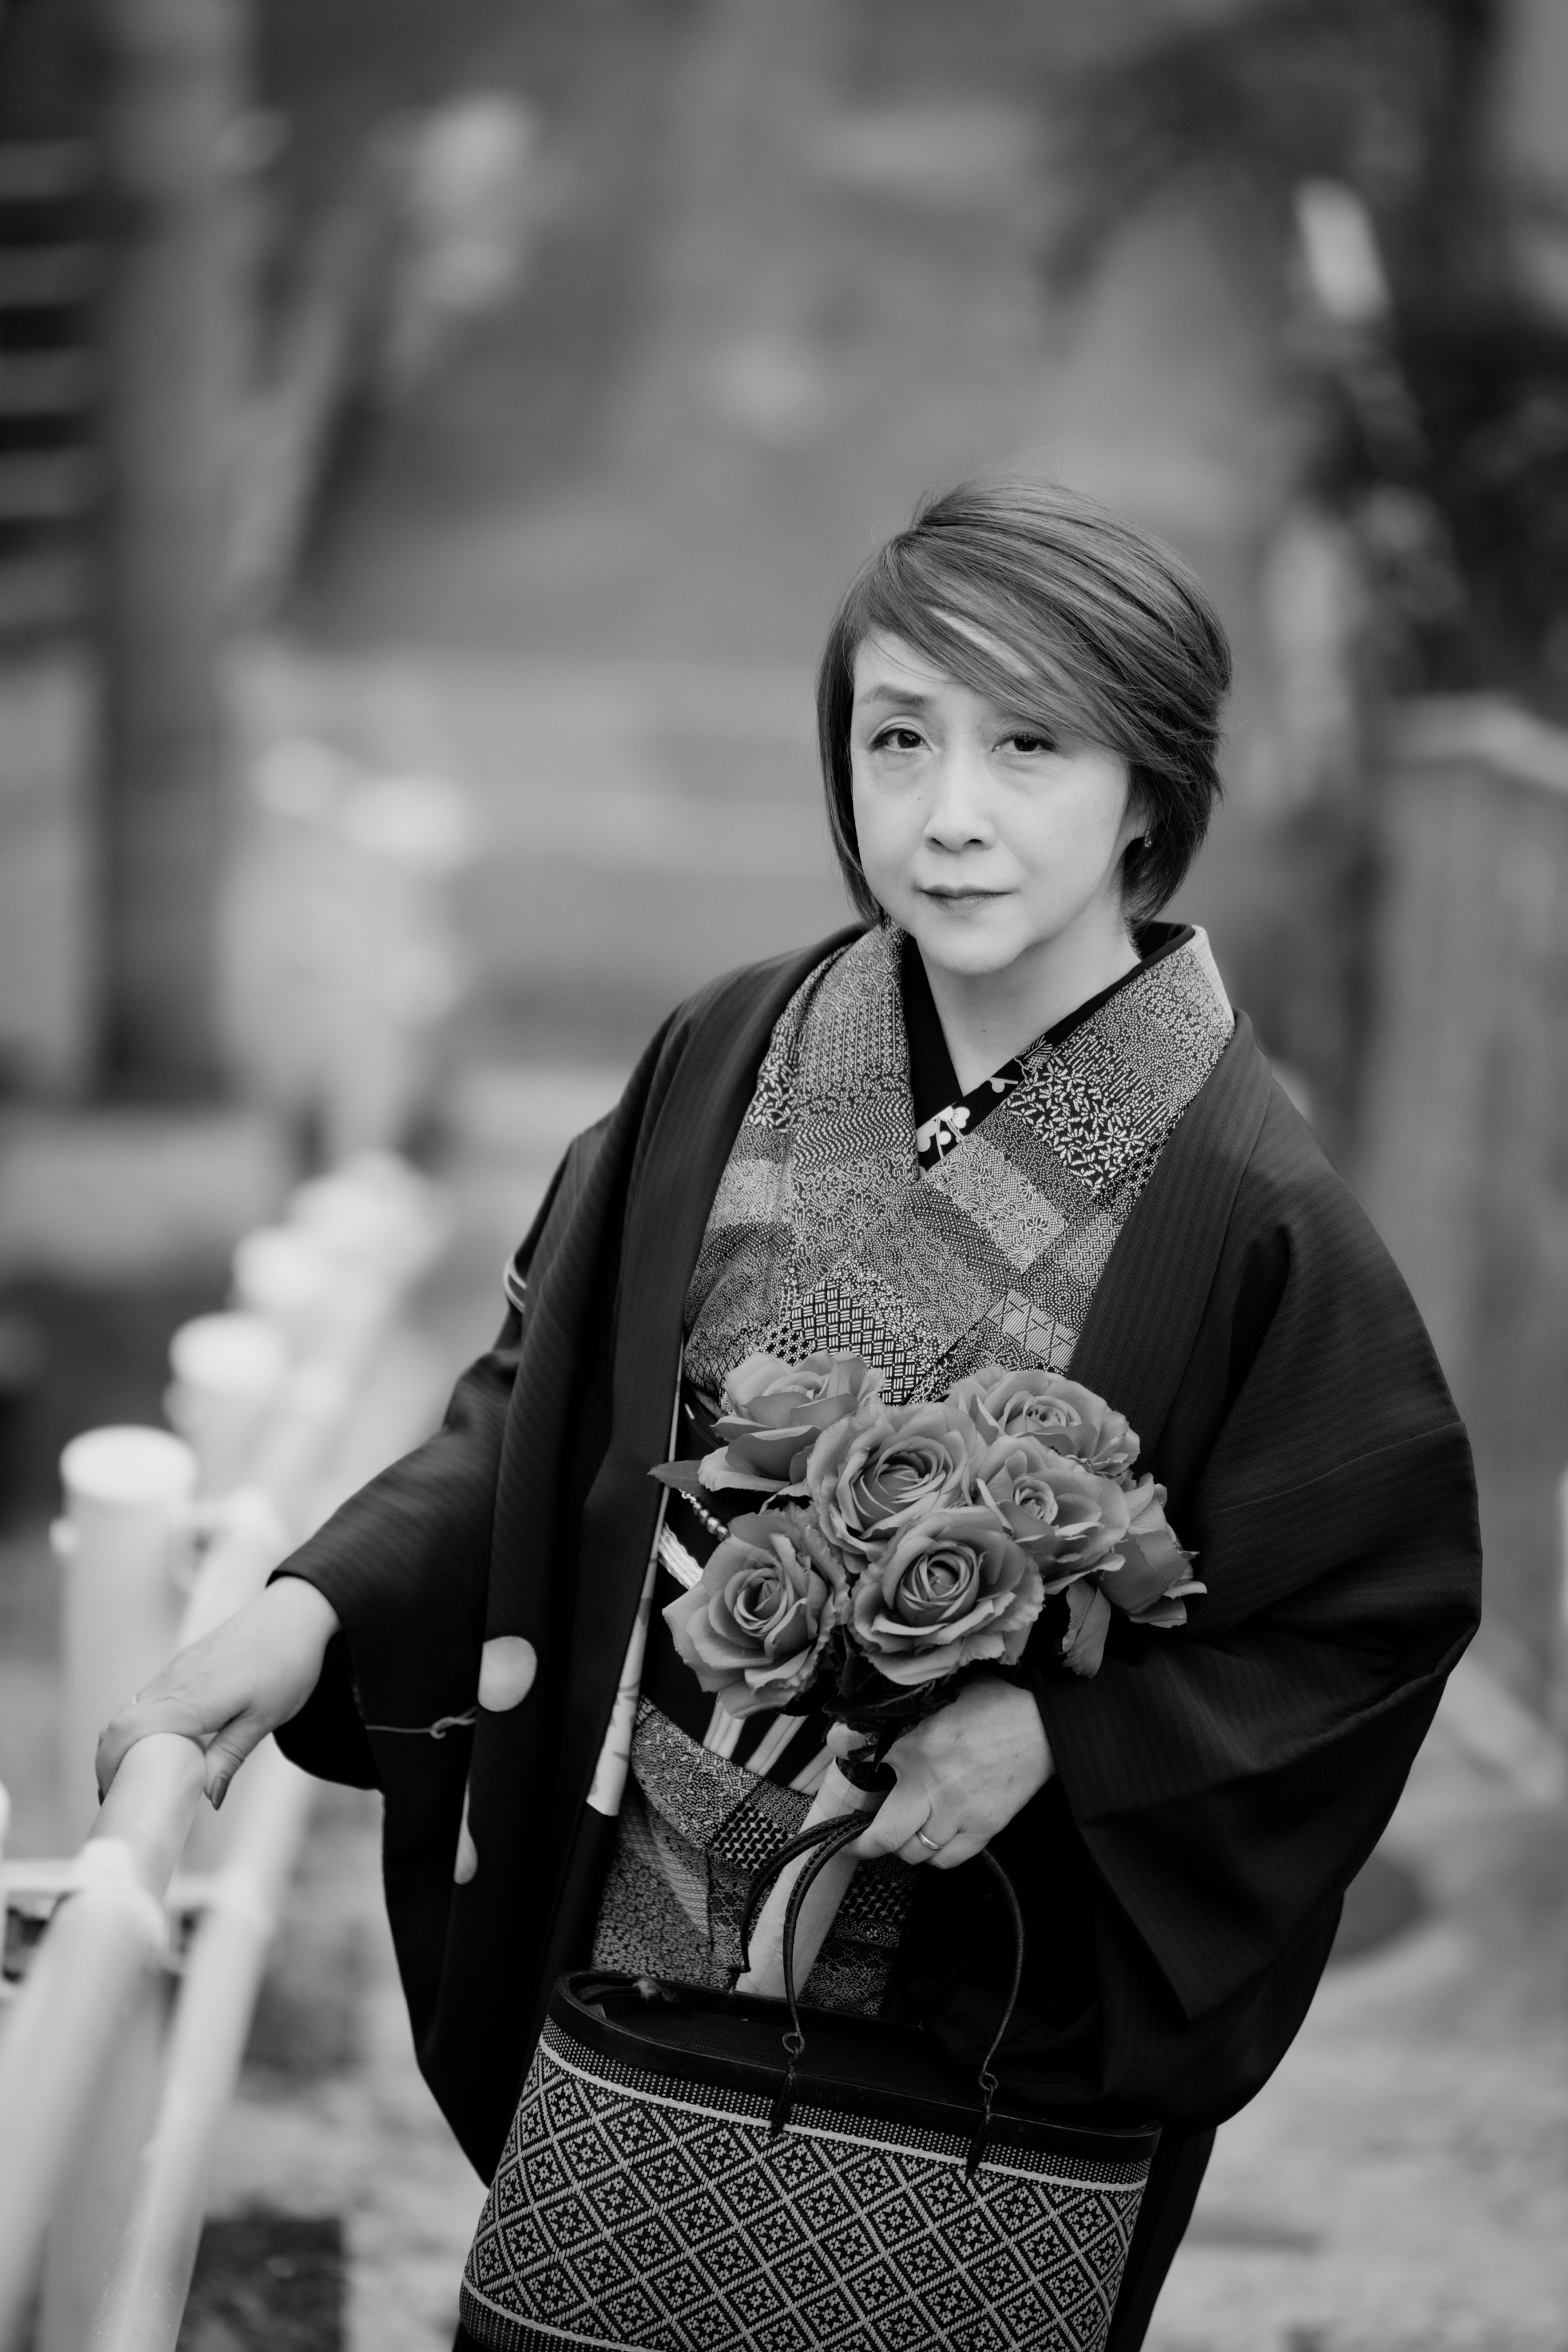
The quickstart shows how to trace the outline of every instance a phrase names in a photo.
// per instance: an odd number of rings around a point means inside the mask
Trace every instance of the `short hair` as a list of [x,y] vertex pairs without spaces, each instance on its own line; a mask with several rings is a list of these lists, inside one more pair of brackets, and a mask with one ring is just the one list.
[[1130,923],[1149,920],[1175,894],[1202,844],[1221,784],[1217,767],[1222,708],[1232,678],[1229,641],[1205,588],[1179,557],[1132,522],[1073,490],[1030,478],[966,484],[923,502],[911,523],[870,559],[843,597],[830,630],[816,684],[819,743],[831,832],[852,900],[867,921],[883,918],[861,865],[853,815],[850,749],[855,652],[873,631],[898,636],[961,684],[1051,729],[1121,752],[1153,842],[1130,844],[1124,865],[1124,901]]

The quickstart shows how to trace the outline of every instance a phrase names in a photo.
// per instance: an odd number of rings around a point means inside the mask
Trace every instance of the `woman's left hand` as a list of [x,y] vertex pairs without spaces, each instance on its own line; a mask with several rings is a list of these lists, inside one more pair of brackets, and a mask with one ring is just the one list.
[[999,1679],[983,1678],[967,1684],[952,1701],[901,1736],[887,1752],[898,1778],[862,1835],[847,1852],[862,1861],[894,1853],[909,1864],[930,1864],[940,1869],[956,1868],[977,1855],[1051,1778],[1054,1766],[1038,1706],[1030,1694]]

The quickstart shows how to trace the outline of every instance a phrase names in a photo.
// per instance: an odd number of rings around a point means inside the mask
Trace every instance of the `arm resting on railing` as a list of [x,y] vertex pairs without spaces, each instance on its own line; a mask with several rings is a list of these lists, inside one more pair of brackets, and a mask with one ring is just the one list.
[[314,1689],[338,1620],[330,1604],[311,1584],[292,1577],[275,1583],[210,1633],[176,1654],[161,1674],[115,1716],[100,1738],[97,1758],[99,1787],[111,1784],[129,1749],[152,1734],[178,1733],[204,1750],[204,1786],[216,1805],[239,1765],[264,1737],[299,1710]]

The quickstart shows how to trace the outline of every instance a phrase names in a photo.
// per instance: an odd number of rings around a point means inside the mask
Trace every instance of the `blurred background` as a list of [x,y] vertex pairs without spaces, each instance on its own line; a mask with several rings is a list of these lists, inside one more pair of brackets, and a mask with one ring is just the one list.
[[[1564,2110],[1563,1564],[1568,1401],[1568,6],[1546,0],[0,0],[0,1762],[20,1855],[66,1851],[74,1817],[59,1763],[60,1590],[47,1539],[61,1444],[88,1425],[160,1419],[172,1331],[233,1296],[235,1250],[321,1170],[411,1158],[445,1244],[414,1287],[351,1462],[362,1470],[416,1434],[500,1316],[499,1274],[567,1138],[601,1113],[663,1013],[716,971],[816,938],[844,920],[811,753],[811,667],[837,593],[920,496],[977,469],[1023,465],[1095,492],[1172,541],[1216,593],[1239,656],[1222,812],[1177,910],[1207,927],[1230,992],[1410,1279],[1477,1444],[1488,1552],[1487,1622],[1385,1844],[1354,1891],[1339,1955],[1301,2042],[1259,2105],[1228,2131],[1150,2341],[1160,2352],[1330,2352],[1432,2346],[1563,2352]],[[215,2168],[187,2345],[444,2347],[478,2192],[414,2076],[377,1906],[374,1805],[326,1797],[306,1841]]]

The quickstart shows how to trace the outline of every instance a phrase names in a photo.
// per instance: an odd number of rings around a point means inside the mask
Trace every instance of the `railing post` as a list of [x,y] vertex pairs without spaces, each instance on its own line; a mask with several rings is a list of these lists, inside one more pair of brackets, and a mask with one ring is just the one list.
[[234,1313],[204,1315],[179,1327],[170,1344],[172,1378],[164,1406],[172,1427],[192,1447],[197,1458],[199,1492],[205,1497],[225,1496],[242,1483],[261,1424],[285,1377],[288,1351],[281,1333],[258,1316]]
[[97,1807],[92,1769],[98,1733],[113,1711],[163,1666],[174,1646],[183,1600],[175,1578],[188,1536],[197,1474],[195,1455],[179,1438],[153,1428],[113,1427],[87,1432],[66,1446],[59,1464],[67,1510],[54,1529],[54,1546],[62,1569],[64,1685],[61,1721],[62,1802],[68,1845],[75,1845],[91,1822]]

